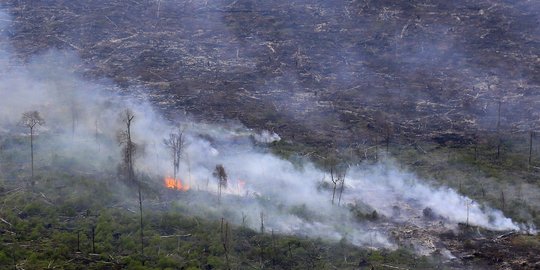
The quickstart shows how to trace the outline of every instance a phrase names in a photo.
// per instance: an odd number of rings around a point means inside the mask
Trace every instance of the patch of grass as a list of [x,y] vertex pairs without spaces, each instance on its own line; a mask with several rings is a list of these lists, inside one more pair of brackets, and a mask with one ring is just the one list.
[[533,249],[540,250],[540,236],[538,235],[519,235],[513,238],[512,237],[512,241],[513,245],[520,247]]

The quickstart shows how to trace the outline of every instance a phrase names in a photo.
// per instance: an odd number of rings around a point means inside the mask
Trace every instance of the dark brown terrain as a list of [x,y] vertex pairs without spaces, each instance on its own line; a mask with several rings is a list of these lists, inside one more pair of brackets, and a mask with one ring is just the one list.
[[537,127],[539,114],[537,107],[540,100],[540,51],[539,5],[533,1],[472,0],[444,1],[247,1],[59,1],[4,1],[15,21],[10,34],[17,53],[26,57],[53,48],[74,50],[84,59],[85,65],[79,68],[88,75],[109,77],[123,85],[143,85],[151,89],[156,102],[209,119],[238,119],[250,127],[274,130],[286,138],[309,143],[347,143],[356,140],[362,134],[372,137],[391,126],[394,136],[410,140],[450,136],[458,140],[480,131],[497,130],[497,116],[500,102],[500,129],[519,131],[528,131]]
[[[540,209],[538,149],[535,132],[540,126],[540,2],[500,0],[348,1],[253,1],[247,0],[187,1],[105,0],[87,1],[72,0],[24,1],[6,0],[0,2],[11,14],[13,23],[9,31],[10,43],[19,56],[30,61],[34,55],[53,49],[66,49],[79,55],[84,63],[72,67],[89,78],[109,78],[127,90],[142,89],[169,118],[181,117],[184,111],[197,118],[213,121],[238,120],[250,128],[273,130],[287,141],[315,148],[354,146],[358,155],[368,158],[367,149],[393,144],[390,152],[420,175],[448,185],[473,198],[503,210],[505,214],[524,223],[530,220],[538,226]],[[479,264],[499,269],[540,269],[540,243],[538,236],[485,232],[479,235],[466,228],[456,235],[416,227],[408,231],[399,227],[398,237],[418,237],[420,242],[434,235],[461,261],[457,267]]]

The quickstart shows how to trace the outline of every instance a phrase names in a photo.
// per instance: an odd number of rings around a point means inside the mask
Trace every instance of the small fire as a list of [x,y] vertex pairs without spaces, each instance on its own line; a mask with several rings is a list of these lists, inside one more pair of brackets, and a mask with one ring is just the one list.
[[185,183],[183,184],[181,180],[182,179],[179,179],[177,180],[171,177],[167,177],[164,179],[165,185],[168,189],[175,189],[181,191],[187,191],[191,188],[190,187],[189,185]]
[[237,185],[238,185],[238,189],[240,190],[244,190],[244,188],[246,184],[246,182],[242,180],[238,180]]

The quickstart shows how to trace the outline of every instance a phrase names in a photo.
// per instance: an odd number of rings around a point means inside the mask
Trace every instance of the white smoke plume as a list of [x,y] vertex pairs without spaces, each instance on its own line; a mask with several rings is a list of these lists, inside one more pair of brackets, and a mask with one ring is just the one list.
[[181,126],[186,133],[187,145],[181,162],[180,177],[196,191],[206,194],[217,192],[217,182],[211,175],[216,164],[223,164],[229,176],[229,182],[222,205],[218,206],[212,195],[193,196],[192,214],[229,213],[230,220],[240,223],[245,215],[249,227],[259,230],[260,213],[264,215],[266,229],[282,233],[319,237],[336,240],[345,239],[355,245],[392,248],[396,247],[387,233],[372,222],[358,222],[348,207],[359,201],[388,218],[392,218],[392,209],[397,205],[408,205],[414,210],[400,217],[408,220],[420,216],[424,208],[429,207],[450,226],[465,221],[469,215],[469,223],[494,230],[518,230],[519,226],[500,212],[472,201],[449,188],[434,188],[423,182],[413,174],[401,171],[392,163],[351,167],[345,181],[344,206],[331,205],[331,192],[320,186],[326,173],[308,161],[299,166],[270,153],[266,149],[254,146],[253,141],[268,143],[280,140],[279,135],[269,131],[254,132],[238,124],[231,124],[227,126],[196,122],[184,118],[174,123],[164,119],[142,95],[120,95],[125,91],[106,81],[92,82],[77,73],[82,64],[73,52],[51,51],[23,63],[11,51],[9,45],[2,43],[0,53],[0,132],[27,132],[17,125],[22,113],[31,110],[38,110],[48,122],[41,132],[51,134],[50,141],[41,141],[50,151],[43,151],[37,156],[42,164],[50,161],[55,154],[86,160],[98,170],[103,166],[120,162],[120,148],[115,141],[117,132],[123,128],[119,118],[122,111],[129,107],[136,116],[132,131],[134,142],[145,146],[145,154],[136,161],[136,169],[154,177],[153,184],[163,186],[163,177],[173,174],[168,151],[162,142],[169,134]]

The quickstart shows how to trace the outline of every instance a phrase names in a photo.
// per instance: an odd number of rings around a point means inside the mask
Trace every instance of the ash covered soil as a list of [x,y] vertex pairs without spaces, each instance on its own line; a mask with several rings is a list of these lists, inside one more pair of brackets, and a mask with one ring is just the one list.
[[[347,145],[351,144],[376,145],[391,133],[394,140],[418,144],[430,140],[443,145],[449,141],[464,145],[483,141],[477,138],[498,132],[514,134],[537,130],[540,120],[540,4],[533,1],[473,0],[395,1],[233,1],[2,1],[13,18],[9,41],[21,57],[28,59],[51,48],[73,50],[85,61],[77,70],[91,78],[107,77],[125,87],[144,87],[153,102],[172,119],[184,111],[199,118],[209,120],[237,119],[248,127],[275,131],[285,139],[310,145]],[[540,245],[538,238],[515,234],[495,233],[468,226],[452,233],[433,222],[423,220],[422,225],[406,223],[399,226],[388,224],[388,229],[401,243],[438,252],[446,250],[457,256],[456,268],[479,264],[504,269],[538,269]],[[533,188],[537,188],[538,173],[525,175],[533,180]],[[531,201],[532,209],[538,211],[537,202]]]
[[[152,98],[173,115],[182,109],[205,119],[238,119],[250,127],[274,130],[284,137],[313,144],[348,143],[362,135],[373,137],[390,125],[395,135],[408,140],[454,136],[461,140],[468,140],[475,134],[499,128],[516,131],[529,130],[539,124],[540,38],[539,18],[540,6],[536,1],[469,0],[447,1],[248,1],[57,1],[3,1],[15,20],[10,35],[17,50],[24,58],[51,48],[75,50],[87,63],[80,70],[89,75],[109,77],[124,85],[144,85],[152,89]],[[500,111],[501,121],[496,120]]]

